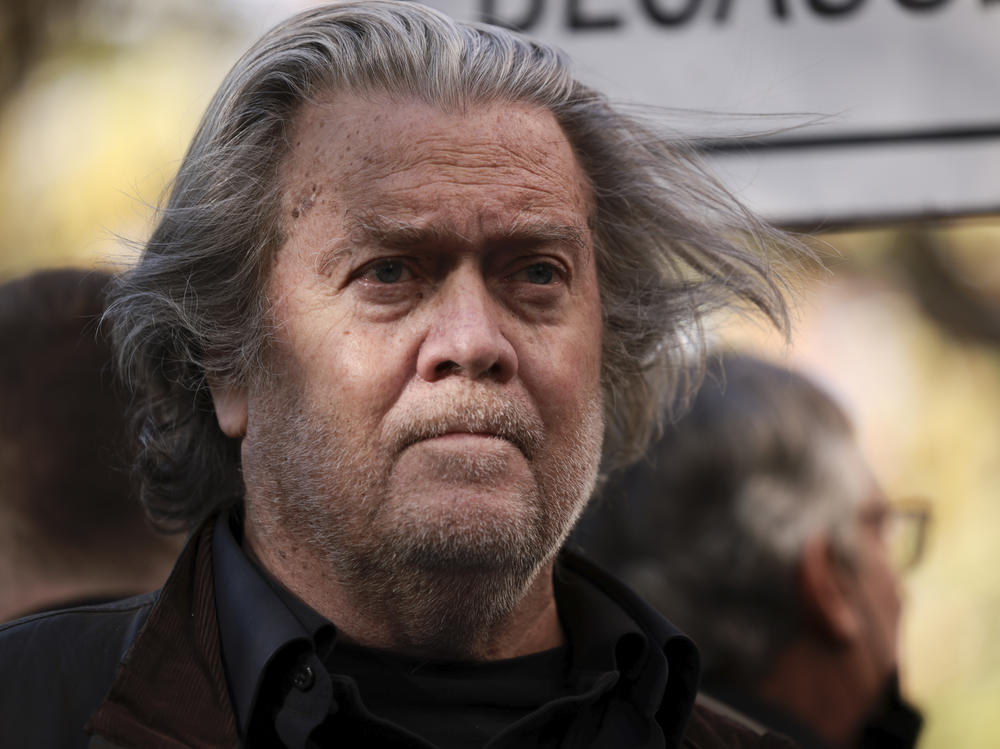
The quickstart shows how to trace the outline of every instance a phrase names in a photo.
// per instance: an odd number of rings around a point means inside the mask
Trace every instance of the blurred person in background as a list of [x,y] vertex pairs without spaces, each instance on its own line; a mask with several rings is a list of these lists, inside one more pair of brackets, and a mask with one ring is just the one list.
[[805,747],[913,747],[922,718],[899,696],[897,633],[901,609],[897,576],[887,537],[894,513],[858,449],[848,417],[827,393],[800,374],[743,355],[727,354],[714,360],[690,410],[651,447],[646,460],[611,479],[577,530],[576,541],[595,559],[605,564],[694,638],[703,656],[702,699],[786,734]]
[[131,489],[127,468],[130,462],[127,398],[114,373],[110,343],[97,324],[104,310],[104,292],[112,277],[109,273],[65,269],[40,272],[0,285],[0,621],[47,609],[117,598],[155,589],[165,580],[180,547],[179,539],[154,532]]

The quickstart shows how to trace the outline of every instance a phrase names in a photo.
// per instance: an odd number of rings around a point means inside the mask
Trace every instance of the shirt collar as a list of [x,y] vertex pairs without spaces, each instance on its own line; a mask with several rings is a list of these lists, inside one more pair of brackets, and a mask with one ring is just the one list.
[[[692,642],[621,583],[579,555],[563,550],[556,568],[554,587],[560,617],[572,647],[570,671],[588,679],[611,671],[619,674],[618,690],[644,715],[657,716],[665,730],[681,734],[697,690],[698,654]],[[213,570],[223,661],[241,735],[245,735],[266,671],[277,655],[291,644],[319,645],[323,651],[331,650],[337,634],[331,623],[269,577],[246,555],[239,544],[240,529],[236,518],[217,521],[213,539]]]
[[334,633],[330,623],[267,576],[243,551],[237,538],[241,533],[237,519],[222,517],[216,524],[212,543],[214,585],[224,667],[241,735],[245,735],[266,671],[280,651],[295,643],[310,645],[317,640],[324,640],[332,644]]
[[579,570],[564,554],[555,570],[553,583],[561,622],[572,645],[572,669],[579,672],[618,671],[633,675],[650,654],[648,637],[633,619],[586,578],[579,574]]
[[622,583],[591,562],[565,548],[560,555],[554,579],[555,592],[562,622],[573,648],[573,668],[584,670],[617,670],[620,674],[620,687],[632,703],[646,715],[658,715],[662,726],[682,730],[697,694],[699,656],[693,642]]

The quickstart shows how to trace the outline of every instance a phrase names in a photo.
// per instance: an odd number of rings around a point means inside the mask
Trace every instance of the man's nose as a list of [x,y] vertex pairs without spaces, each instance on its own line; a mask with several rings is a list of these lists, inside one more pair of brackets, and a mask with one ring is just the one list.
[[500,382],[509,381],[517,373],[517,356],[514,348],[502,329],[503,311],[492,297],[484,282],[477,274],[467,273],[448,280],[438,292],[439,297],[428,312],[431,316],[426,336],[421,346],[417,362],[417,374],[428,383],[450,376],[462,376],[472,379],[488,378]]

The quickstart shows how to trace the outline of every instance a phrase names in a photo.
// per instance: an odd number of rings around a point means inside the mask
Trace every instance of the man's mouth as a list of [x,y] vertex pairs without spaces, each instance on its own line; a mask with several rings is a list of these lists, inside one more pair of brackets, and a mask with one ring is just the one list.
[[500,433],[496,431],[460,427],[452,428],[423,430],[405,442],[403,450],[417,443],[435,440],[453,440],[457,442],[470,439],[479,439],[501,441],[507,442],[511,444],[527,457],[529,457],[524,441],[519,441],[515,435]]
[[477,438],[501,440],[511,443],[529,460],[534,457],[541,443],[542,427],[535,416],[525,413],[523,408],[503,403],[492,409],[462,405],[449,409],[450,413],[424,414],[417,416],[408,423],[397,442],[400,452],[421,441],[443,438],[453,438],[457,441],[463,438]]

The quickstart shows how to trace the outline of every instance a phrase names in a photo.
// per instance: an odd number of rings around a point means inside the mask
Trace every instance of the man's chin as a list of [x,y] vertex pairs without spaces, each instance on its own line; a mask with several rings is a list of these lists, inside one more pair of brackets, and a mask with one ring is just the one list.
[[522,574],[536,566],[540,557],[548,556],[548,546],[555,544],[540,493],[529,471],[510,471],[506,464],[501,479],[484,481],[480,472],[492,474],[497,467],[478,459],[448,466],[447,470],[433,473],[396,470],[392,473],[387,500],[379,509],[372,536],[382,538],[382,547],[392,549],[394,558],[416,568],[459,573],[494,570],[501,573],[515,568]]
[[390,546],[398,559],[406,558],[407,564],[424,568],[481,569],[515,567],[533,566],[532,559],[539,554],[539,546],[544,544],[541,513],[533,501],[516,492],[496,491],[484,494],[480,487],[443,485],[427,488],[432,491],[407,493],[404,503],[390,504],[378,523],[382,525],[380,537],[391,536]]
[[435,522],[460,526],[467,520],[472,523],[481,522],[491,515],[515,521],[526,514],[538,512],[539,493],[535,478],[523,454],[509,442],[500,439],[463,435],[453,439],[449,437],[423,441],[411,446],[401,453],[391,468],[388,486],[388,501],[384,510],[390,513],[401,513],[416,521],[423,517],[434,518]]

